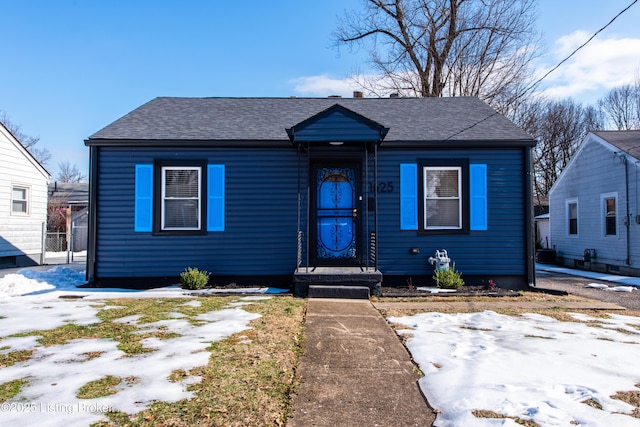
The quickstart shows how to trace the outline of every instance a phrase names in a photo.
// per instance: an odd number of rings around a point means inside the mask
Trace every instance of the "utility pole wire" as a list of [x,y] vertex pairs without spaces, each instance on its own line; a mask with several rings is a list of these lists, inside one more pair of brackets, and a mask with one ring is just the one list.
[[[542,81],[585,46],[601,32],[609,26],[619,17],[639,1],[640,0],[635,0],[616,15],[605,25],[594,33],[591,37],[555,66],[540,78],[524,90],[517,96],[510,101],[509,104],[510,105],[517,101],[538,85]],[[449,140],[462,133],[474,127],[495,115],[499,114],[497,111],[465,128],[455,132],[444,140]]]
[[580,50],[584,47],[601,32],[614,22],[615,20],[629,9],[639,1],[635,0],[615,16],[604,26],[595,32],[590,38],[577,48],[569,55],[561,61],[554,67],[545,74],[539,79],[522,92],[523,94],[527,93],[536,86],[564,63],[568,60]]

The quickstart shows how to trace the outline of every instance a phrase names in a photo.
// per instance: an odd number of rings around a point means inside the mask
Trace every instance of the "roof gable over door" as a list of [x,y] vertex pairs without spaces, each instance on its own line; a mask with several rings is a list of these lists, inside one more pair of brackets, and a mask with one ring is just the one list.
[[350,110],[336,103],[327,109],[291,127],[286,129],[290,141],[295,144],[303,143],[328,142],[357,143],[381,143],[390,129],[374,121]]

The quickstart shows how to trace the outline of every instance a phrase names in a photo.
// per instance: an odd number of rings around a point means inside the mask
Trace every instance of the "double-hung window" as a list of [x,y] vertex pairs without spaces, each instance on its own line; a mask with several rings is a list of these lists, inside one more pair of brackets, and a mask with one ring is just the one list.
[[25,186],[14,185],[12,188],[12,199],[11,210],[12,214],[25,215],[29,215],[29,188]]
[[605,236],[617,236],[617,194],[613,193],[601,195],[602,202],[604,225],[603,223],[604,233]]
[[162,167],[161,178],[161,190],[162,194],[161,209],[161,230],[200,230],[202,219],[201,211],[202,179],[202,168],[194,166],[187,167],[173,166]]
[[484,231],[488,229],[487,164],[471,164],[467,159],[423,159],[415,163],[400,163],[400,230],[414,230],[427,234],[453,234],[474,231]]
[[153,163],[139,164],[135,165],[135,179],[134,232],[151,232],[155,234],[203,234],[214,231],[225,231],[225,166],[221,164],[209,164],[204,160],[168,160],[158,159]]
[[458,230],[462,228],[462,168],[459,166],[425,166],[422,171],[423,173],[423,192],[424,196],[423,207],[423,226],[424,230]]

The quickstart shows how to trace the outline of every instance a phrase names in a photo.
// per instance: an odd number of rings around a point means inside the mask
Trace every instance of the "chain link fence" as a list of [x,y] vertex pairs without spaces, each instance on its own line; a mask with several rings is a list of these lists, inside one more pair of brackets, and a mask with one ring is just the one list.
[[77,226],[71,228],[71,237],[65,232],[45,232],[45,264],[60,264],[74,262],[78,262],[86,260],[87,239],[87,226]]

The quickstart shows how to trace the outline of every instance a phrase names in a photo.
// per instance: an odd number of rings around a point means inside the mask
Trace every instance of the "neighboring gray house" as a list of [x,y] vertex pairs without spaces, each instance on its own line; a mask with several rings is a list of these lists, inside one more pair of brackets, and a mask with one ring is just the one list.
[[640,164],[640,131],[599,131],[588,134],[567,166],[550,191],[550,234],[552,246],[557,252],[558,260],[565,265],[599,271],[635,275],[640,275],[640,190],[639,186]]
[[23,146],[1,122],[0,125],[0,267],[22,266],[43,263],[43,233],[47,218],[47,185],[50,175],[43,167]]

